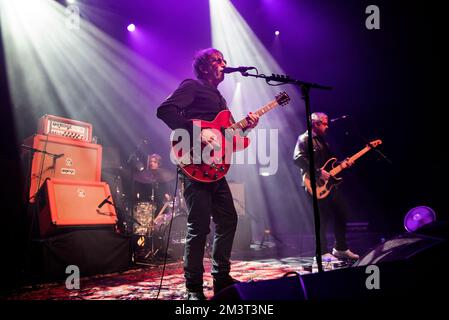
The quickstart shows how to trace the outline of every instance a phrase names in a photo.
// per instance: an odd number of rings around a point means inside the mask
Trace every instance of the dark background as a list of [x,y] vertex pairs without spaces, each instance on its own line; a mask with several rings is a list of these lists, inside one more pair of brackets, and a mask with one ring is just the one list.
[[[383,139],[381,150],[391,161],[391,165],[374,153],[370,153],[351,170],[342,186],[344,194],[350,197],[351,219],[357,221],[369,221],[371,228],[387,235],[403,232],[402,220],[408,210],[419,205],[426,205],[434,209],[439,219],[447,219],[447,174],[444,161],[445,139],[445,120],[443,116],[442,85],[438,78],[442,68],[438,45],[442,40],[438,35],[438,8],[430,3],[413,5],[405,1],[286,1],[281,1],[280,10],[273,10],[265,5],[276,6],[274,1],[231,1],[276,60],[290,76],[331,85],[335,88],[330,92],[311,91],[312,111],[325,111],[331,118],[349,114],[351,119],[335,123],[331,132],[330,140],[342,156],[352,155],[365,144],[359,133],[368,139]],[[161,1],[116,1],[96,0],[89,3],[113,14],[114,19],[90,19],[93,23],[113,37],[126,44],[127,34],[124,30],[130,18],[139,26],[150,28],[157,39],[154,45],[139,52],[142,56],[163,67],[180,79],[191,77],[190,64],[192,53],[197,49],[210,46],[209,14],[207,1],[194,0],[184,4],[171,0]],[[28,114],[25,107],[14,120],[12,112],[13,108],[9,94],[3,46],[0,42],[0,93],[2,138],[1,153],[3,222],[2,245],[6,256],[11,260],[17,259],[18,252],[13,248],[21,239],[22,231],[18,223],[22,215],[23,201],[20,196],[23,180],[20,174],[18,146],[24,138],[34,133],[37,120]],[[292,233],[301,220],[292,213],[297,209],[289,207],[280,199],[275,199],[278,211],[271,222],[277,232]],[[136,129],[142,129],[142,136],[152,136],[154,130],[169,134],[168,129],[155,118],[156,105],[141,107],[150,114],[151,125],[136,121]],[[379,6],[381,14],[381,30],[367,30],[365,26],[365,8],[372,3]],[[304,126],[303,112],[299,112],[293,121],[298,126],[286,129],[291,133],[286,139],[294,141]],[[270,189],[280,189],[288,197],[294,197],[295,192],[283,189],[274,176]],[[280,46],[273,47],[274,24],[281,31]],[[151,149],[167,158],[167,148],[158,142]],[[280,158],[282,166],[292,166],[291,154],[285,154]],[[105,145],[114,145],[114,138],[98,136]],[[134,148],[131,142],[121,151],[125,157]],[[94,126],[100,132],[108,131],[93,120]],[[16,131],[17,123],[26,130]]]

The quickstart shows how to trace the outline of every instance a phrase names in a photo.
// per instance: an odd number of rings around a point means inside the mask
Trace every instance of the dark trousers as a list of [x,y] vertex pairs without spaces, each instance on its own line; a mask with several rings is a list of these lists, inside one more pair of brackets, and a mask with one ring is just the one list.
[[230,258],[232,246],[237,224],[237,214],[234,205],[231,192],[225,177],[214,183],[201,183],[186,178],[184,194],[188,210],[188,215],[187,232],[184,259],[184,270],[187,289],[193,291],[202,290],[204,269],[203,262],[204,253],[207,236],[210,231],[210,219],[212,218],[215,225],[215,231],[212,249],[212,268],[211,272],[214,278],[219,280],[229,277],[230,267]]
[[335,239],[334,247],[338,250],[346,250],[348,249],[346,241],[346,222],[347,218],[346,216],[347,212],[346,205],[339,194],[337,190],[334,189],[325,199],[318,200],[318,204],[320,213],[320,229],[321,253],[324,254],[331,251],[328,245],[326,235],[328,226],[333,222],[333,228]]

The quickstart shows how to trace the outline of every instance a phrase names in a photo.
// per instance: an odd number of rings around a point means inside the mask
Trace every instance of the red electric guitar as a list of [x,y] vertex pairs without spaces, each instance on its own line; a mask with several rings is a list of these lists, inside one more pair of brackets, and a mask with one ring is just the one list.
[[[207,183],[217,181],[224,177],[229,170],[233,152],[241,151],[247,148],[250,142],[249,138],[241,135],[243,131],[249,124],[247,118],[235,123],[230,122],[232,118],[230,110],[223,110],[217,115],[213,121],[206,121],[193,119],[193,125],[199,127],[199,130],[207,128],[213,130],[217,137],[218,145],[214,148],[201,144],[200,148],[195,149],[183,150],[177,147],[178,141],[173,142],[172,150],[172,155],[180,168],[187,176],[196,181]],[[285,105],[290,101],[290,97],[284,92],[277,94],[275,99],[258,110],[254,113],[260,117],[269,111],[280,105]]]

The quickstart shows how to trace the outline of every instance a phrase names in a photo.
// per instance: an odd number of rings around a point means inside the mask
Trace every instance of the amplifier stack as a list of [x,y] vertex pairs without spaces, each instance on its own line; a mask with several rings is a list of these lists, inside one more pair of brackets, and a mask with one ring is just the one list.
[[45,115],[39,119],[38,133],[25,139],[23,147],[30,153],[30,162],[28,172],[29,184],[28,201],[38,208],[39,229],[41,237],[46,237],[66,227],[89,227],[112,226],[116,224],[117,218],[108,184],[101,181],[102,146],[92,142],[92,125],[88,123],[50,115]]

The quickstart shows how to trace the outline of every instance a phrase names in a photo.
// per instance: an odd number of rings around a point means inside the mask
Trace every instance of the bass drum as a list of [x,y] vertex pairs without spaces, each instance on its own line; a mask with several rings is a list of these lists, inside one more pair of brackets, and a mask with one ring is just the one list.
[[[168,243],[168,255],[173,259],[179,260],[183,258],[185,244],[187,232],[187,214],[177,214],[173,219],[172,225],[170,233],[170,239]],[[156,246],[160,252],[165,253],[167,244],[167,239],[170,226],[170,220],[171,214],[168,214],[161,224],[156,225],[154,235],[154,239]]]

